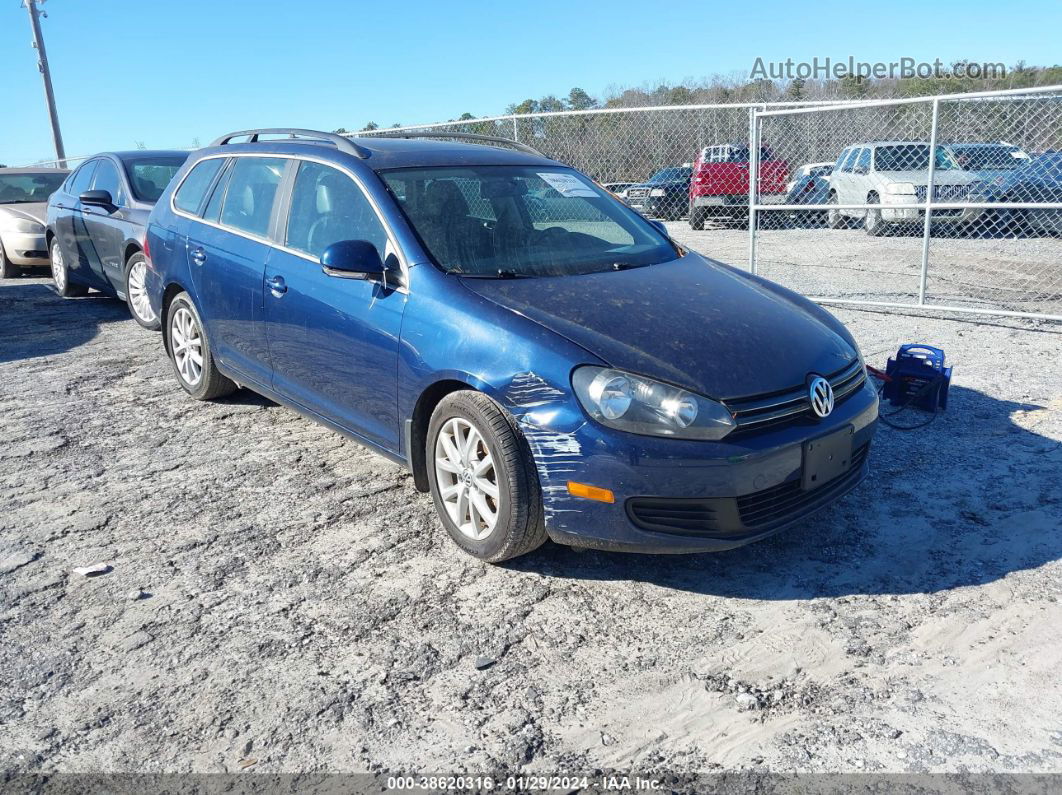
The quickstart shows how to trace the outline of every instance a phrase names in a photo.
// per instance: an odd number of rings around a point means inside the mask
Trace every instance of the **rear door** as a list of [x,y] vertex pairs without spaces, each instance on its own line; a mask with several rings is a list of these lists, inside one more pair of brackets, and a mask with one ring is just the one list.
[[283,244],[273,251],[266,270],[265,319],[273,370],[273,387],[278,393],[382,447],[399,450],[399,424],[397,416],[397,359],[402,317],[406,301],[405,290],[369,281],[331,277],[325,273],[318,259],[329,244],[344,240],[366,240],[373,244],[383,259],[397,267],[397,251],[374,207],[359,186],[349,175],[321,162],[301,161],[294,179],[286,222],[277,229]]
[[270,236],[276,222],[275,208],[278,189],[289,161],[285,157],[237,156],[214,189],[201,221],[191,221],[188,226],[186,248],[197,305],[207,329],[214,354],[234,377],[268,386],[272,375],[263,327],[262,298],[265,265],[272,249]]

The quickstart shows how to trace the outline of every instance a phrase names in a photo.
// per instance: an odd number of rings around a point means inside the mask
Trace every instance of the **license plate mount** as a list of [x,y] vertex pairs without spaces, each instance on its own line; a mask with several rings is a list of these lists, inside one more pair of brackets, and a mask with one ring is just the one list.
[[806,442],[803,446],[803,462],[802,489],[808,491],[821,487],[848,471],[851,467],[854,427],[847,426],[835,432]]

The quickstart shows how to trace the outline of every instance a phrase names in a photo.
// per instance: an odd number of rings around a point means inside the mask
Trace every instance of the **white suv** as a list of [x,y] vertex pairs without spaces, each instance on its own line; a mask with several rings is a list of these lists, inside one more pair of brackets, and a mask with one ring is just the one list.
[[[831,209],[828,213],[828,227],[836,229],[846,225],[848,218],[862,219],[868,235],[882,235],[893,224],[918,222],[924,219],[924,210],[912,205],[925,203],[928,189],[929,144],[924,142],[891,141],[859,144],[848,147],[842,151],[832,170],[828,203],[840,205],[867,204],[883,206],[866,209]],[[964,171],[948,151],[938,145],[936,153],[934,201],[960,202],[968,200],[971,184],[977,180],[974,174]],[[977,216],[977,210],[946,209],[933,211],[933,222],[963,223]]]

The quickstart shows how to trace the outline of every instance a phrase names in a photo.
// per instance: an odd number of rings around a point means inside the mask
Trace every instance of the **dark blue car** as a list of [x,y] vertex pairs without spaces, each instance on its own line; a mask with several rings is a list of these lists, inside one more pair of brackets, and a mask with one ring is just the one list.
[[79,296],[94,288],[125,300],[133,317],[143,327],[155,330],[160,327],[159,318],[152,312],[145,289],[146,261],[143,251],[147,219],[151,209],[187,157],[189,152],[169,150],[137,150],[126,152],[100,153],[84,161],[49,198],[46,214],[46,241],[56,291],[63,297]]
[[[193,154],[151,213],[148,234],[150,295],[178,381],[196,399],[218,398],[243,386],[279,401],[410,468],[418,489],[431,492],[442,522],[459,547],[484,560],[500,561],[532,550],[548,538],[567,545],[661,552],[723,550],[764,537],[836,500],[863,479],[879,405],[855,342],[842,325],[821,307],[777,285],[689,252],[579,172],[512,142],[465,135],[350,138],[303,130],[263,130],[232,134]],[[528,211],[548,199],[548,216]]]

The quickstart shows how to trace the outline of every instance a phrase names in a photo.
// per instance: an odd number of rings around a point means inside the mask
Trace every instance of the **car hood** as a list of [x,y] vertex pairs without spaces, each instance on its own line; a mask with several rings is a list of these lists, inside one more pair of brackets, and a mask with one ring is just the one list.
[[691,253],[676,261],[633,269],[574,276],[513,279],[460,279],[474,293],[523,315],[578,344],[612,366],[666,381],[716,399],[737,398],[790,389],[805,382],[809,373],[832,374],[857,358],[857,353],[838,331],[802,305],[721,265]]
[[[896,183],[911,183],[917,185],[928,185],[928,172],[924,170],[877,172],[884,181]],[[936,185],[965,185],[976,181],[976,177],[968,172],[949,170],[935,171],[934,180]]]
[[35,221],[44,225],[46,216],[47,202],[35,202],[31,203],[5,204],[0,205],[0,212],[10,216],[19,217]]
[[678,180],[674,181],[654,182],[639,183],[630,185],[627,189],[636,188],[661,188],[672,189],[679,188],[686,189],[689,184],[689,180]]

